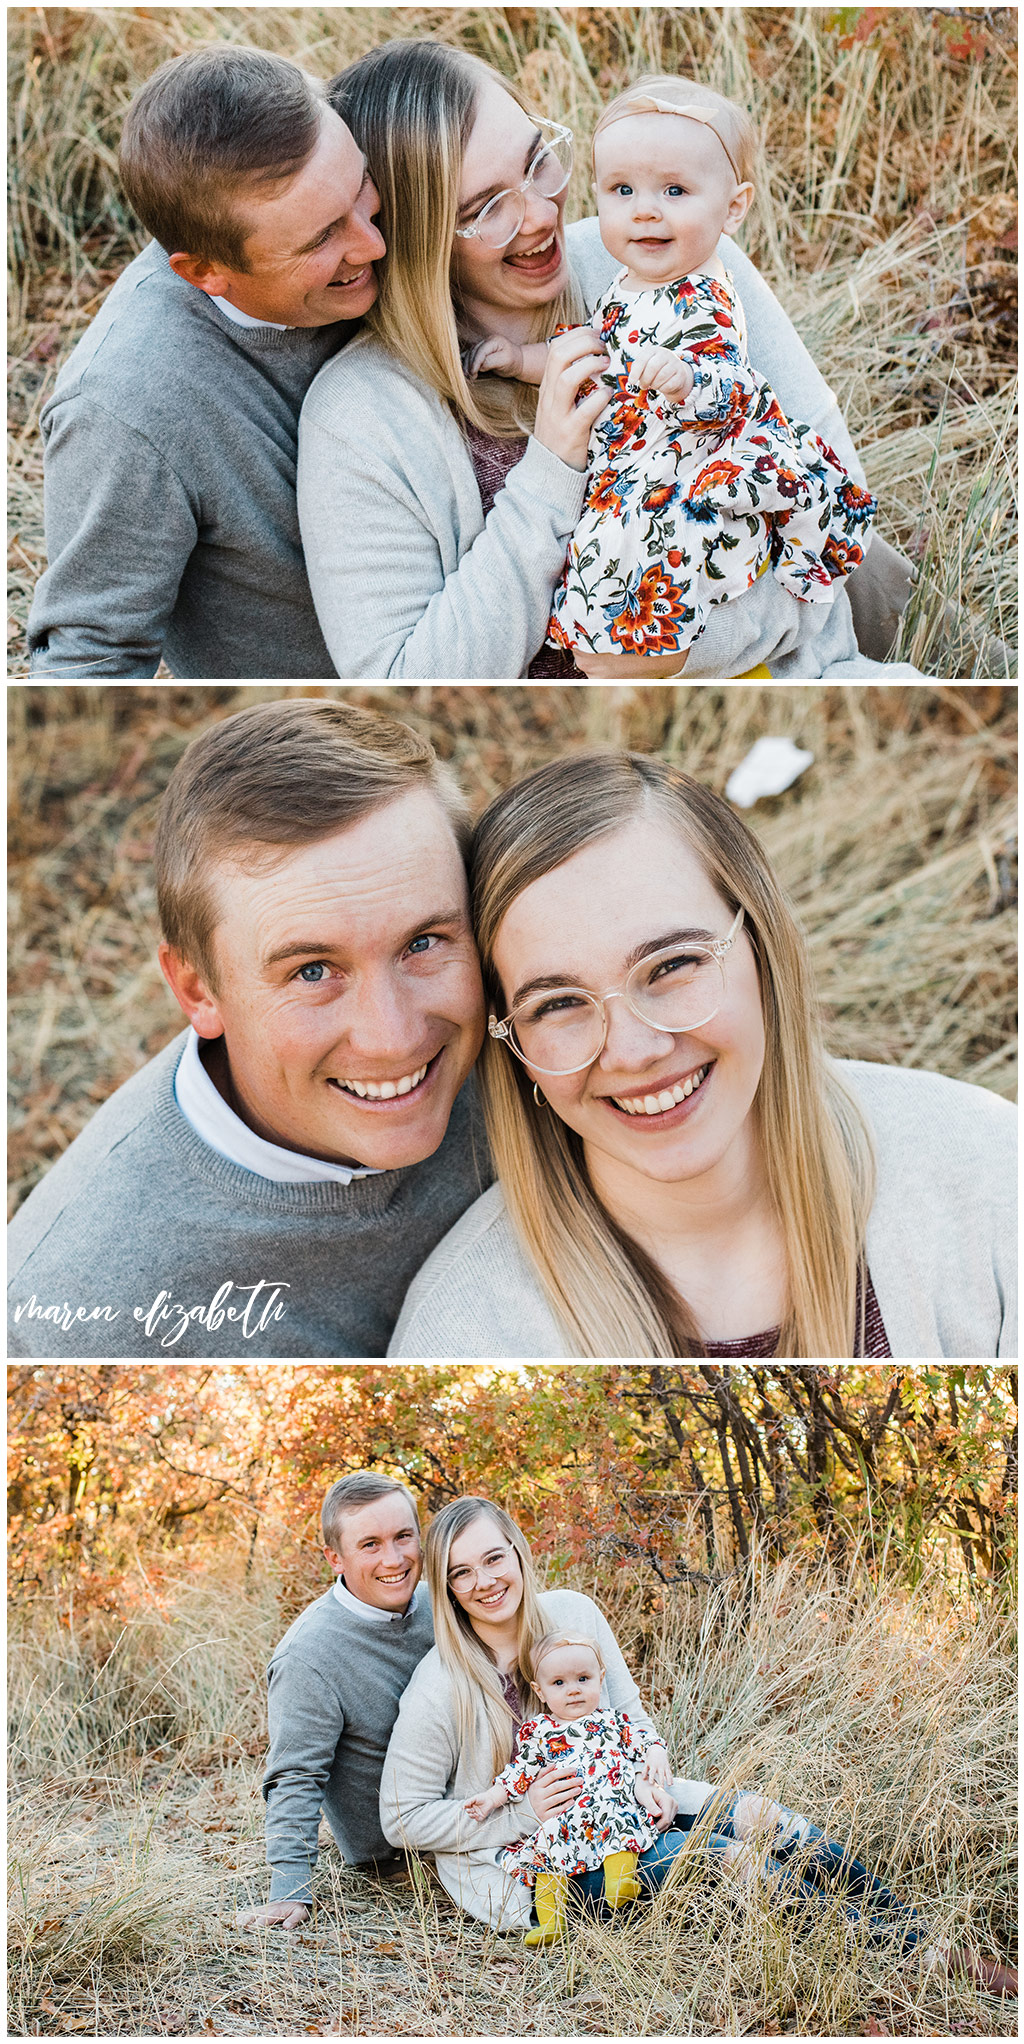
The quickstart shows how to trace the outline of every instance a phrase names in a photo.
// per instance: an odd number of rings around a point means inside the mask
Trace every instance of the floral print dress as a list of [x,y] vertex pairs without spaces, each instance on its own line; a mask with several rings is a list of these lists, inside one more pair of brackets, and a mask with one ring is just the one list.
[[539,1771],[556,1761],[574,1769],[587,1785],[568,1811],[545,1821],[534,1833],[502,1848],[495,1857],[506,1871],[532,1888],[539,1869],[571,1875],[600,1868],[606,1855],[624,1850],[640,1854],[656,1841],[658,1834],[651,1818],[635,1799],[634,1788],[643,1754],[644,1738],[633,1730],[625,1712],[607,1709],[567,1723],[542,1714],[521,1724],[512,1760],[497,1778],[514,1800],[526,1795]]
[[[649,290],[623,290],[621,272],[596,307],[591,322],[607,345],[610,366],[600,379],[614,392],[612,405],[591,431],[587,496],[553,603],[548,643],[597,654],[659,655],[688,649],[703,629],[711,606],[737,598],[768,570],[800,601],[831,603],[835,582],[864,559],[860,538],[877,509],[874,498],[851,479],[835,453],[807,426],[788,422],[769,386],[752,368],[746,354],[744,314],[731,283],[700,272]],[[681,405],[650,390],[634,393],[626,389],[635,352],[651,343],[684,353],[694,372],[694,390]]]

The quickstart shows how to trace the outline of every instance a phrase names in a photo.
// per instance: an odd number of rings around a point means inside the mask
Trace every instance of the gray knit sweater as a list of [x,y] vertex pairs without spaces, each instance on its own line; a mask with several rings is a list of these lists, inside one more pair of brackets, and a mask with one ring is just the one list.
[[381,1830],[378,1807],[381,1773],[400,1698],[418,1663],[433,1644],[432,1605],[422,1585],[409,1611],[384,1623],[350,1612],[330,1590],[299,1615],[276,1648],[268,1669],[268,1713],[270,1745],[264,1778],[267,1859],[272,1871],[270,1900],[310,1900],[321,1808],[347,1864],[393,1858],[395,1849]]
[[414,1166],[342,1182],[276,1183],[229,1161],[204,1142],[179,1110],[172,1081],[188,1035],[185,1031],[109,1099],[25,1202],[8,1229],[9,1353],[17,1357],[178,1359],[382,1356],[405,1289],[433,1245],[483,1189],[491,1174],[472,1080],[457,1097],[444,1141],[433,1156]]
[[32,674],[50,678],[150,677],[163,656],[176,676],[194,678],[328,678],[335,675],[313,609],[301,552],[295,498],[297,421],[304,395],[315,373],[354,329],[347,323],[309,330],[236,325],[203,292],[173,274],[164,251],[152,243],[126,270],[58,375],[55,390],[42,411],[48,567],[37,586],[29,626]]
[[[988,1091],[926,1072],[848,1061],[835,1066],[864,1113],[873,1137],[878,1164],[876,1193],[866,1230],[866,1259],[894,1359],[1015,1358],[1017,1354],[1016,1110]],[[507,1213],[500,1187],[495,1186],[470,1209],[432,1255],[410,1290],[388,1353],[408,1357],[561,1357],[570,1352]]]

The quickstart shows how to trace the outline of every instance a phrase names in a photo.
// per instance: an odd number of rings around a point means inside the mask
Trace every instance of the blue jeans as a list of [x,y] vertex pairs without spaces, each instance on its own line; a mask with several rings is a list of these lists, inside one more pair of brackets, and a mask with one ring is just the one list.
[[[764,1838],[755,1854],[780,1913],[793,1914],[809,1926],[840,1894],[846,1922],[872,1945],[895,1944],[908,1951],[927,1936],[927,1925],[917,1911],[900,1901],[844,1847],[826,1837],[821,1828],[779,1805],[776,1809],[774,1838]],[[638,1858],[637,1873],[642,1887],[651,1895],[661,1886],[678,1854],[687,1846],[687,1833],[711,1811],[713,1828],[706,1842],[709,1857],[724,1863],[728,1845],[739,1836],[734,1824],[737,1799],[726,1805],[709,1804],[697,1815],[678,1814],[671,1828]],[[612,1917],[603,1900],[603,1869],[597,1869],[569,1878],[567,1902],[605,1919]]]
[[[655,1893],[665,1879],[676,1857],[686,1846],[685,1830],[675,1825],[659,1835],[653,1845],[638,1856],[637,1873],[641,1886],[648,1895]],[[610,1912],[604,1902],[604,1876],[602,1867],[569,1877],[567,1902],[570,1909],[575,1906],[606,1919],[621,1912]],[[694,1820],[679,1820],[688,1828]]]
[[[900,1902],[863,1863],[837,1842],[828,1839],[820,1827],[776,1804],[774,1837],[761,1834],[756,1855],[770,1892],[780,1911],[810,1921],[824,1912],[838,1894],[847,1923],[871,1945],[895,1944],[900,1950],[909,1951],[928,1935],[925,1921],[910,1905]],[[724,1860],[728,1843],[740,1836],[733,1823],[738,1799],[723,1807],[705,1806],[714,1813],[707,1849],[712,1858]],[[700,1819],[678,1819],[688,1829]]]

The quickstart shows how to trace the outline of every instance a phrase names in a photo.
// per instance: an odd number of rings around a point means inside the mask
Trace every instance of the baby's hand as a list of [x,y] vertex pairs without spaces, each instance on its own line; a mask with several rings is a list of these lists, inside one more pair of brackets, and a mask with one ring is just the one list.
[[677,403],[682,403],[688,398],[694,387],[693,370],[683,356],[657,345],[639,349],[632,363],[627,382],[642,389],[649,388]]
[[478,1822],[485,1819],[504,1804],[505,1796],[500,1790],[493,1788],[466,1800],[464,1807],[468,1815]]
[[465,372],[468,378],[472,379],[486,373],[499,375],[516,380],[523,379],[523,349],[517,344],[499,335],[492,335],[476,344],[469,352],[465,360]]

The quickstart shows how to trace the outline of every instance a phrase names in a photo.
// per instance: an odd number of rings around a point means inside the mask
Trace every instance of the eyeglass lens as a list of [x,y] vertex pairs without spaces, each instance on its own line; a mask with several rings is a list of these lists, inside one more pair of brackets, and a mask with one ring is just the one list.
[[455,1565],[449,1569],[447,1580],[450,1587],[468,1588],[475,1585],[482,1575],[486,1579],[507,1564],[512,1552],[511,1548],[503,1547],[488,1554],[482,1565],[482,1570],[464,1565]]
[[[514,237],[522,224],[526,208],[524,192],[521,188],[500,193],[483,208],[475,223],[481,240],[490,246],[503,246]],[[566,186],[571,168],[572,148],[570,139],[558,137],[556,141],[543,147],[533,161],[524,184],[543,197],[556,197]]]
[[[691,946],[685,951],[671,950],[640,962],[628,977],[623,990],[633,1010],[654,1027],[673,1034],[699,1027],[716,1013],[725,990],[724,969],[712,952]],[[527,1063],[552,1073],[568,1073],[582,1068],[601,1053],[605,1028],[601,1003],[581,990],[565,988],[539,994],[515,1011],[513,1039]]]

